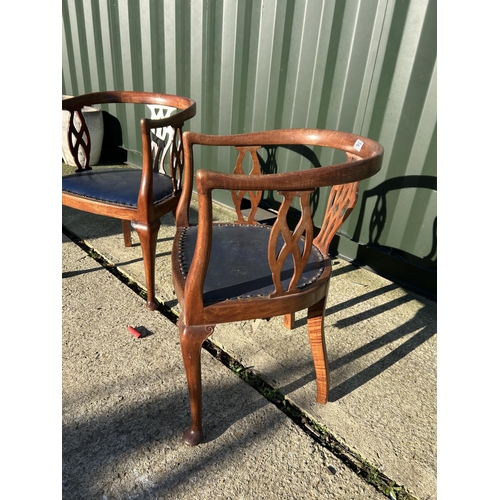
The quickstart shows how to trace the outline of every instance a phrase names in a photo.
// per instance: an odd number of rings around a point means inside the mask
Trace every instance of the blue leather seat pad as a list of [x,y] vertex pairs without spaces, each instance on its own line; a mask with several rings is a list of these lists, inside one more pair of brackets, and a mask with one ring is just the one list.
[[[142,171],[138,169],[121,168],[119,169],[109,169],[95,170],[63,176],[62,179],[62,191],[68,193],[100,201],[131,207],[137,207],[137,201]],[[173,188],[172,179],[168,176],[154,172],[153,175],[153,202],[156,204],[172,196],[173,192]]]
[[[262,225],[215,224],[213,228],[212,245],[209,265],[204,285],[204,302],[209,303],[262,296],[267,296],[273,292],[275,288],[272,279],[267,254],[271,227]],[[197,225],[184,229],[180,239],[179,256],[182,274],[186,277],[192,261],[198,232]],[[310,257],[298,286],[303,289],[318,279],[321,275],[325,267],[325,259],[317,248],[313,247]],[[284,264],[281,276],[283,288],[286,291],[293,275],[293,257],[289,255]],[[284,244],[281,235],[278,244],[278,250]],[[303,239],[298,244],[302,252],[303,246]]]

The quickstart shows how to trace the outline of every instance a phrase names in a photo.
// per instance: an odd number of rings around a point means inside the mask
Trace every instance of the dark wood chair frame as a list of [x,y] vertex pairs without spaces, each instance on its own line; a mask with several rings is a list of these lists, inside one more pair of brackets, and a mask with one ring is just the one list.
[[[196,105],[194,101],[185,97],[167,94],[133,91],[105,91],[80,95],[62,100],[62,110],[69,110],[68,145],[77,167],[75,173],[70,176],[63,176],[62,197],[63,205],[95,214],[121,219],[125,246],[131,247],[131,225],[139,235],[144,264],[147,295],[147,308],[152,311],[158,307],[155,297],[155,264],[157,237],[160,226],[160,218],[167,213],[175,211],[181,196],[184,165],[182,138],[182,128],[185,121],[196,115]],[[154,105],[174,107],[179,111],[167,118],[159,119],[141,118],[140,125],[142,144],[142,172],[140,176],[136,169],[121,169],[112,175],[116,175],[131,188],[132,195],[129,200],[111,199],[85,177],[91,169],[90,164],[90,153],[91,147],[90,134],[82,111],[83,107],[114,103]],[[154,188],[156,183],[163,179],[157,176],[166,175],[158,169],[166,167],[160,164],[160,158],[164,159],[164,153],[156,145],[152,149],[152,130],[162,127],[172,127],[174,131],[169,160],[171,182],[166,193]],[[100,174],[96,169],[92,174],[98,179]]]
[[[207,135],[191,132],[184,132],[185,179],[176,219],[177,228],[172,254],[174,287],[182,311],[178,324],[190,398],[191,422],[183,437],[186,444],[195,446],[203,440],[202,419],[201,353],[202,344],[213,332],[218,323],[265,318],[284,315],[286,327],[293,328],[295,312],[307,308],[308,334],[316,373],[317,401],[324,404],[328,401],[329,376],[324,334],[324,315],[331,271],[331,263],[328,254],[332,238],[353,209],[357,199],[359,181],[374,175],[381,169],[384,148],[375,141],[353,134],[335,131],[310,129],[288,129],[222,136]],[[274,291],[260,296],[233,296],[207,301],[207,276],[212,252],[224,252],[224,241],[215,241],[213,231],[222,231],[221,224],[213,223],[212,208],[212,192],[215,188],[232,191],[237,218],[234,224],[225,224],[235,235],[238,230],[245,239],[245,227],[258,225],[253,216],[261,198],[262,191],[276,190],[284,199],[268,238],[267,261],[262,263],[271,277]],[[292,172],[261,175],[257,150],[266,145],[278,146],[299,145],[320,146],[342,150],[348,155],[345,163]],[[234,174],[227,174],[203,169],[196,172],[196,187],[198,199],[198,226],[190,225],[188,214],[193,184],[193,145],[218,146],[234,146],[239,152]],[[315,237],[309,198],[315,189],[324,186],[332,186],[322,226]],[[293,197],[299,197],[302,213],[301,219],[293,231],[289,229],[286,219]],[[322,269],[312,282],[301,283],[308,263],[313,254],[322,261]],[[283,267],[287,257],[293,261],[293,277],[284,285],[282,278]],[[241,200],[245,192],[253,205],[247,221],[242,215]],[[252,171],[246,176],[242,168],[243,157],[248,153],[252,158]],[[236,289],[239,284],[236,270],[224,266],[223,274],[235,274]],[[186,243],[187,234],[196,228],[195,242]],[[243,262],[247,251],[244,244],[240,257]]]

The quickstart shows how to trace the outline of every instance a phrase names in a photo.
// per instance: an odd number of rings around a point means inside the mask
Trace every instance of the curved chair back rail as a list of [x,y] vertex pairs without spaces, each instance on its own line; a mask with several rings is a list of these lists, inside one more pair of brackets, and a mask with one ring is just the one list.
[[[228,182],[220,187],[222,189],[236,189],[230,186],[232,182],[248,182],[248,189],[273,189],[273,187],[258,188],[261,182],[265,183],[269,182],[271,186],[286,187],[279,183],[284,182],[295,186],[300,185],[305,189],[319,187],[314,183],[321,182],[323,186],[328,185],[331,180],[335,184],[351,182],[372,176],[380,169],[383,152],[383,147],[378,143],[368,138],[349,133],[329,130],[309,129],[283,129],[278,130],[221,136],[209,135],[192,132],[184,132],[185,153],[186,157],[192,155],[192,144],[211,146],[232,146],[237,147],[295,145],[322,146],[345,151],[349,162],[313,170],[314,174],[307,174],[303,171],[291,172],[280,174],[267,174],[261,178],[256,178],[252,176],[244,176],[240,179],[234,174],[225,175],[216,171],[215,176],[218,183]],[[180,214],[187,214],[191,195],[193,178],[191,173],[186,175],[185,184],[186,189],[185,196],[181,198],[179,209]],[[217,189],[210,186],[212,176],[208,173],[209,178],[203,186],[207,189]],[[180,224],[188,225],[188,219],[181,219]],[[351,162],[359,162],[354,169]],[[191,159],[185,163],[191,164]],[[333,175],[332,169],[337,172]]]
[[[137,91],[103,91],[101,92],[95,92],[67,98],[62,100],[62,109],[71,110],[77,110],[87,106],[99,104],[125,103],[136,104],[172,106],[181,110],[177,114],[185,113],[183,117],[186,120],[193,117],[196,112],[196,104],[192,99],[176,95]],[[162,126],[159,119],[154,121],[158,125]],[[168,118],[163,119],[168,121]]]
[[[292,282],[296,284],[300,281],[302,271],[307,263],[313,246],[321,251],[324,256],[328,256],[328,248],[339,227],[350,214],[356,203],[358,182],[375,174],[381,167],[383,147],[373,140],[344,132],[312,129],[288,129],[227,136],[217,136],[188,132],[184,132],[186,170],[185,189],[178,208],[177,225],[185,227],[189,226],[187,209],[190,199],[189,181],[192,175],[193,156],[192,145],[197,144],[208,146],[235,146],[240,152],[240,156],[252,151],[254,146],[276,145],[308,145],[321,146],[345,151],[349,162],[292,172],[260,175],[260,167],[255,164],[250,175],[228,174],[207,170],[197,170],[196,177],[199,212],[197,234],[198,240],[191,266],[193,271],[186,278],[185,288],[180,296],[189,295],[191,306],[185,320],[189,323],[192,315],[203,315],[206,321],[211,320],[203,299],[204,283],[210,260],[212,241],[212,203],[211,192],[217,188],[243,193],[252,193],[272,190],[283,196],[284,201],[269,240],[267,263],[275,284],[275,289],[271,296],[276,297],[296,292],[296,286],[283,290],[280,281],[283,263],[288,255],[293,255],[295,273]],[[325,186],[332,187],[321,230],[313,241],[314,231],[309,203],[309,197],[313,189]],[[285,236],[286,246],[280,246],[282,254],[279,259],[278,236],[292,234],[286,224],[287,212],[295,195],[299,198],[302,209],[302,219],[295,229],[295,236]],[[305,253],[297,247],[301,236],[307,240]],[[224,304],[217,308],[236,307],[231,304]],[[235,206],[236,214],[241,214],[240,208]],[[355,143],[363,145],[357,151]],[[212,304],[209,308],[214,310],[218,307]],[[256,158],[252,157],[253,163],[259,163]],[[260,197],[252,202],[258,204]]]
[[[323,328],[324,313],[331,271],[328,249],[334,235],[356,205],[359,181],[376,174],[381,168],[384,147],[371,139],[344,132],[312,129],[288,129],[224,136],[218,136],[189,132],[183,134],[185,169],[184,189],[177,212],[177,228],[172,254],[174,285],[182,311],[179,323],[182,350],[190,395],[191,425],[184,435],[186,444],[195,445],[202,441],[200,352],[202,343],[214,330],[215,324],[284,315],[286,327],[293,328],[293,313],[308,308],[308,330],[317,380],[317,402],[326,403],[328,391],[328,368]],[[293,172],[262,174],[257,150],[262,147],[273,148],[279,146],[319,146],[345,151],[347,162]],[[188,213],[193,185],[194,145],[235,147],[238,154],[233,175],[205,169],[198,170],[195,177],[198,200],[198,225],[190,225]],[[231,190],[237,220],[232,223],[213,223],[212,191],[216,189]],[[271,227],[259,223],[254,219],[263,191],[275,191],[283,198]],[[322,226],[316,235],[312,219],[311,198],[317,188],[331,186]],[[288,223],[289,209],[296,198],[300,207],[301,218],[291,229]],[[251,155],[251,172],[245,176],[242,166],[244,155]],[[251,204],[249,216],[244,216],[241,205],[244,196]]]
[[[62,100],[62,109],[69,112],[68,135],[68,146],[77,167],[75,174],[64,176],[62,182],[62,204],[84,211],[121,219],[124,233],[125,246],[131,246],[131,224],[139,235],[146,273],[147,309],[155,309],[154,266],[157,236],[161,216],[176,209],[181,194],[184,165],[182,135],[184,122],[196,115],[196,103],[191,99],[176,95],[134,91],[104,91],[90,93],[68,98]],[[145,116],[136,124],[141,131],[142,169],[128,168],[92,169],[90,165],[91,138],[85,118],[85,108],[97,106],[101,104],[145,104],[144,113],[148,112],[146,106],[150,105],[176,108],[175,112],[164,118],[153,119]],[[166,156],[156,142],[152,147],[152,135],[155,130],[164,127],[173,127],[173,139],[170,144],[169,175],[159,172],[159,159]]]

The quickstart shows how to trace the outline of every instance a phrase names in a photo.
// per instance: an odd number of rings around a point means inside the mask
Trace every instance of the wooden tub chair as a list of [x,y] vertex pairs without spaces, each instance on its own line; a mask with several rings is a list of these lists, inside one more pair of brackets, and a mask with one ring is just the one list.
[[[191,132],[184,132],[185,179],[176,221],[177,227],[172,254],[174,286],[182,312],[178,324],[190,398],[191,424],[182,437],[187,445],[196,445],[202,441],[202,396],[200,355],[203,342],[212,334],[216,324],[284,315],[286,326],[293,327],[294,312],[307,309],[308,334],[316,373],[317,401],[326,404],[329,390],[329,376],[324,334],[324,313],[331,272],[329,246],[335,233],[351,212],[356,202],[359,181],[377,173],[382,165],[383,147],[373,140],[344,132],[310,129],[290,129],[221,136],[207,135]],[[261,174],[261,164],[265,149],[275,152],[277,147],[294,145],[330,148],[344,151],[348,159],[344,163],[290,172]],[[198,199],[198,225],[190,225],[188,215],[193,180],[195,145],[233,147],[238,151],[234,173],[229,174],[203,169],[196,172],[196,188]],[[231,190],[237,218],[234,223],[214,223],[212,213],[212,192],[216,189]],[[283,198],[273,225],[256,223],[254,216],[263,192],[274,191]],[[332,187],[321,227],[315,236],[310,199],[314,192],[322,186]],[[288,227],[287,215],[295,197],[300,201],[301,217],[293,230]],[[251,204],[249,218],[244,218],[241,203],[244,194]],[[250,155],[252,168],[250,174],[243,174],[243,157]],[[201,152],[199,164],[207,168],[213,166],[204,164]]]
[[[62,109],[68,111],[68,145],[77,168],[74,174],[62,176],[62,203],[68,207],[121,220],[126,248],[131,246],[130,225],[134,228],[139,236],[144,263],[147,294],[147,308],[152,311],[158,307],[155,297],[155,259],[157,238],[161,217],[169,212],[175,212],[182,190],[183,163],[182,130],[185,121],[196,115],[196,103],[189,98],[173,95],[134,91],[103,91],[62,99]],[[93,169],[90,165],[91,135],[86,124],[84,110],[99,104],[145,105],[141,112],[146,113],[146,106],[176,108],[177,112],[160,119],[142,118],[139,123],[142,145],[142,169],[132,168],[117,168]],[[173,135],[170,147],[169,168],[162,165],[165,155],[155,137],[155,131],[164,127],[172,127]]]

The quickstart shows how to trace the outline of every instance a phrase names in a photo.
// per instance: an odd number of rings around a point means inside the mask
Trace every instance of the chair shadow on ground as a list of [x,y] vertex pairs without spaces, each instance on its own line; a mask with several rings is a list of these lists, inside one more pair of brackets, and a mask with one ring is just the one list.
[[[437,334],[436,317],[436,304],[428,299],[417,298],[423,305],[416,313],[413,318],[349,353],[342,356],[329,363],[331,382],[328,401],[333,402],[337,401],[368,382],[399,361]],[[389,284],[381,288],[371,291],[349,300],[332,306],[326,309],[325,317],[365,302],[367,307],[362,312],[337,321],[333,325],[341,330],[384,313],[389,313],[394,309],[416,299],[417,297],[408,293],[380,305],[370,306],[370,300],[374,299],[399,288],[396,284]],[[357,374],[342,381],[336,380],[342,377],[333,374],[342,372],[341,368],[379,349],[399,341],[408,336],[406,341],[378,360],[361,369]],[[310,373],[280,388],[284,395],[289,394],[315,380],[315,373],[313,369]],[[332,278],[356,270],[352,265],[332,271]],[[296,327],[305,327],[306,319],[302,317],[296,321]]]
[[[211,383],[213,379],[204,380],[205,444],[194,456],[191,449],[182,444],[182,433],[189,424],[189,401],[186,389],[170,390],[168,396],[159,396],[131,403],[124,409],[118,405],[106,413],[76,420],[63,426],[62,434],[63,482],[63,493],[73,499],[101,498],[105,491],[101,489],[96,492],[96,485],[103,486],[102,477],[117,477],[113,483],[114,497],[154,498],[155,496],[174,495],[193,477],[219,470],[224,462],[230,467],[241,458],[241,450],[253,444],[265,441],[281,429],[285,416],[271,408],[258,426],[255,421],[239,426],[235,424],[272,404],[249,388],[242,389],[240,380],[230,377],[228,381]],[[328,402],[334,402],[354,391],[399,361],[436,334],[435,324],[428,318],[434,316],[433,304],[425,302],[412,319],[330,363],[332,372],[394,342],[407,338],[404,342],[389,353],[361,369],[353,376],[336,384],[333,378]],[[391,284],[330,307],[326,314],[331,315],[364,302],[367,306],[362,312],[339,320],[334,325],[343,329],[415,299],[412,295],[401,296],[382,305],[370,307],[370,300],[393,291],[396,286]],[[122,475],[124,471],[129,473],[135,460],[141,463],[156,452],[173,459],[166,460],[160,474],[156,473],[148,485]],[[316,379],[310,360],[311,373],[279,389],[286,396]],[[337,275],[354,270],[350,267],[336,270]],[[267,376],[271,379],[278,376],[279,366]],[[99,399],[99,394],[92,394],[92,398]],[[207,361],[208,352],[201,356]],[[120,383],[128,384],[126,379]]]
[[[380,374],[426,342],[437,333],[436,318],[436,304],[423,298],[424,307],[418,310],[412,319],[361,347],[329,363],[330,371],[337,370],[370,353],[410,335],[408,339],[389,353],[383,356],[377,361],[363,368],[355,375],[336,384],[332,381],[332,387],[329,393],[329,402],[335,402],[350,393]],[[437,180],[435,176],[410,175],[390,179],[369,190],[363,191],[358,218],[352,239],[360,242],[362,228],[370,198],[376,197],[372,214],[369,217],[369,240],[366,246],[390,253],[396,253],[399,257],[414,265],[416,269],[435,270],[437,255],[437,217],[433,220],[429,252],[422,258],[400,250],[386,247],[380,243],[382,234],[386,224],[388,213],[388,192],[407,188],[437,190]],[[338,321],[335,326],[341,329],[391,310],[415,299],[412,295],[408,294],[381,305],[368,308],[363,312]],[[391,284],[329,308],[325,312],[325,317],[399,288],[396,284]],[[308,376],[303,377],[281,389],[286,393],[292,392],[315,379],[315,375],[312,371]],[[332,271],[332,281],[338,276],[356,269],[351,266]],[[305,318],[296,322],[296,326],[305,325]]]
[[[123,468],[129,470],[127,463],[134,459],[135,454],[153,453],[156,448],[171,450],[177,459],[172,462],[166,461],[160,481],[156,478],[142,495],[134,489],[135,498],[148,498],[167,493],[173,495],[178,487],[197,474],[205,473],[212,467],[220,469],[222,463],[232,464],[240,455],[242,449],[253,443],[266,440],[280,428],[285,417],[277,411],[270,412],[261,426],[245,425],[233,427],[235,423],[271,404],[265,399],[253,393],[251,389],[242,390],[238,379],[212,385],[209,379],[204,381],[205,443],[204,452],[192,459],[191,450],[182,443],[182,432],[189,424],[189,402],[187,392],[182,389],[171,391],[167,397],[158,397],[129,405],[128,409],[92,417],[63,426],[63,491],[71,491],[71,498],[92,498],[96,493],[95,486],[110,467],[115,474]],[[334,370],[391,343],[408,336],[407,340],[392,351],[345,381],[334,385],[330,391],[329,402],[336,401],[363,385],[406,356],[436,334],[435,326],[427,321],[434,312],[424,305],[411,320],[331,363],[329,369]],[[380,307],[368,308],[362,313],[339,321],[336,326],[345,327],[413,299],[405,296]],[[392,290],[393,284],[329,308],[331,314]],[[314,371],[279,390],[284,394],[289,394],[315,379]],[[124,497],[131,493],[129,484],[125,481],[121,493]],[[215,441],[229,432],[219,443]],[[99,398],[99,394],[92,394],[93,398]],[[209,354],[204,352],[202,359]]]
[[[119,492],[124,498],[134,493],[134,498],[148,498],[164,494],[175,495],[176,487],[213,466],[240,459],[241,448],[260,440],[265,440],[279,428],[285,418],[278,412],[272,412],[270,419],[262,427],[242,426],[237,435],[232,425],[271,404],[260,395],[238,404],[238,393],[250,394],[237,388],[241,381],[234,379],[221,391],[220,385],[212,385],[208,379],[204,384],[205,441],[209,447],[201,448],[204,452],[198,452],[195,459],[189,459],[189,449],[182,444],[182,433],[190,423],[188,390],[170,391],[169,396],[132,403],[125,411],[118,408],[113,412],[64,425],[62,434],[63,448],[63,493],[68,492],[71,498],[90,498],[96,495],[95,486],[108,468],[120,469],[126,461],[150,448],[160,447],[175,450],[180,456],[185,448],[184,460],[174,464],[166,463],[162,478],[142,492],[126,490]],[[337,383],[332,378],[328,401],[335,402],[349,394],[379,375],[436,335],[435,304],[424,300],[423,305],[411,319],[358,348],[329,363],[332,372],[384,347],[406,338],[400,345],[348,378]],[[362,312],[340,320],[334,325],[341,330],[416,299],[411,294],[401,296],[382,305],[371,307],[370,300],[394,290],[398,286],[391,284],[330,307],[325,311],[327,316],[364,302],[367,307]],[[315,380],[315,373],[312,369],[308,374],[278,389],[286,396]],[[121,226],[115,223],[112,228],[97,224],[95,237],[121,233]],[[380,217],[372,217],[371,233],[376,243],[381,231]],[[350,266],[333,271],[332,278],[356,269]],[[219,443],[214,442],[227,432],[232,432]],[[304,326],[305,320],[297,320],[296,327]],[[372,192],[383,192],[389,185]],[[265,374],[272,380],[274,373]],[[69,271],[64,277],[73,276]],[[175,300],[168,304],[173,307]]]
[[402,359],[434,336],[437,332],[434,325],[428,325],[428,313],[425,307],[417,311],[416,315],[409,321],[376,339],[330,363],[330,370],[336,370],[370,353],[410,335],[408,339],[389,353],[383,356],[377,361],[364,368],[355,375],[334,386],[329,392],[329,401],[337,401],[379,375]]
[[360,203],[360,209],[357,222],[352,239],[355,241],[360,241],[362,228],[369,199],[375,197],[374,207],[369,219],[369,226],[368,230],[369,236],[367,246],[378,247],[387,251],[391,250],[399,253],[401,257],[422,268],[429,269],[435,269],[437,254],[437,217],[435,217],[432,225],[429,252],[425,255],[420,257],[401,250],[384,246],[381,242],[381,238],[384,231],[387,227],[387,220],[389,212],[388,205],[388,196],[391,191],[401,191],[405,189],[427,189],[433,191],[437,191],[437,179],[435,176],[421,175],[408,175],[391,178],[383,182],[371,189],[364,191]]
[[[388,179],[371,189],[365,190],[358,202],[359,208],[356,224],[350,239],[358,244],[354,262],[369,267],[379,274],[404,284],[407,288],[426,295],[436,300],[437,294],[437,221],[435,196],[431,191],[437,192],[437,177],[426,175],[407,175]],[[400,207],[403,211],[399,224],[392,221],[395,213]],[[337,237],[332,246],[332,254],[336,254]],[[367,213],[371,205],[372,211]]]
[[[132,405],[125,411],[119,409],[104,416],[93,416],[62,427],[63,497],[75,499],[101,498],[105,491],[95,489],[103,476],[115,477],[118,484],[123,480],[125,490],[118,493],[114,492],[113,498],[128,498],[128,494],[134,494],[134,498],[155,498],[157,494],[164,498],[164,494],[174,495],[178,484],[187,483],[195,475],[212,467],[220,469],[222,463],[227,462],[229,468],[240,456],[241,448],[256,442],[269,440],[282,423],[284,417],[277,411],[269,413],[264,425],[258,427],[247,425],[238,427],[233,435],[219,443],[206,446],[193,458],[191,449],[182,442],[182,433],[189,424],[189,403],[186,390],[172,392],[166,397],[144,400]],[[250,396],[251,402],[247,399],[236,404],[234,397],[221,398],[220,389],[207,384],[204,395],[206,415],[205,422],[206,443],[211,443],[223,434],[237,422],[270,404],[263,398]],[[129,463],[134,460],[145,461],[145,455],[152,454],[159,449],[166,450],[176,461],[165,460],[161,479],[148,486],[143,496],[135,489],[131,491],[130,479],[125,476],[133,468]],[[241,383],[235,379],[225,389],[231,395],[237,393],[236,384]],[[99,394],[92,394],[93,398],[99,398]]]

